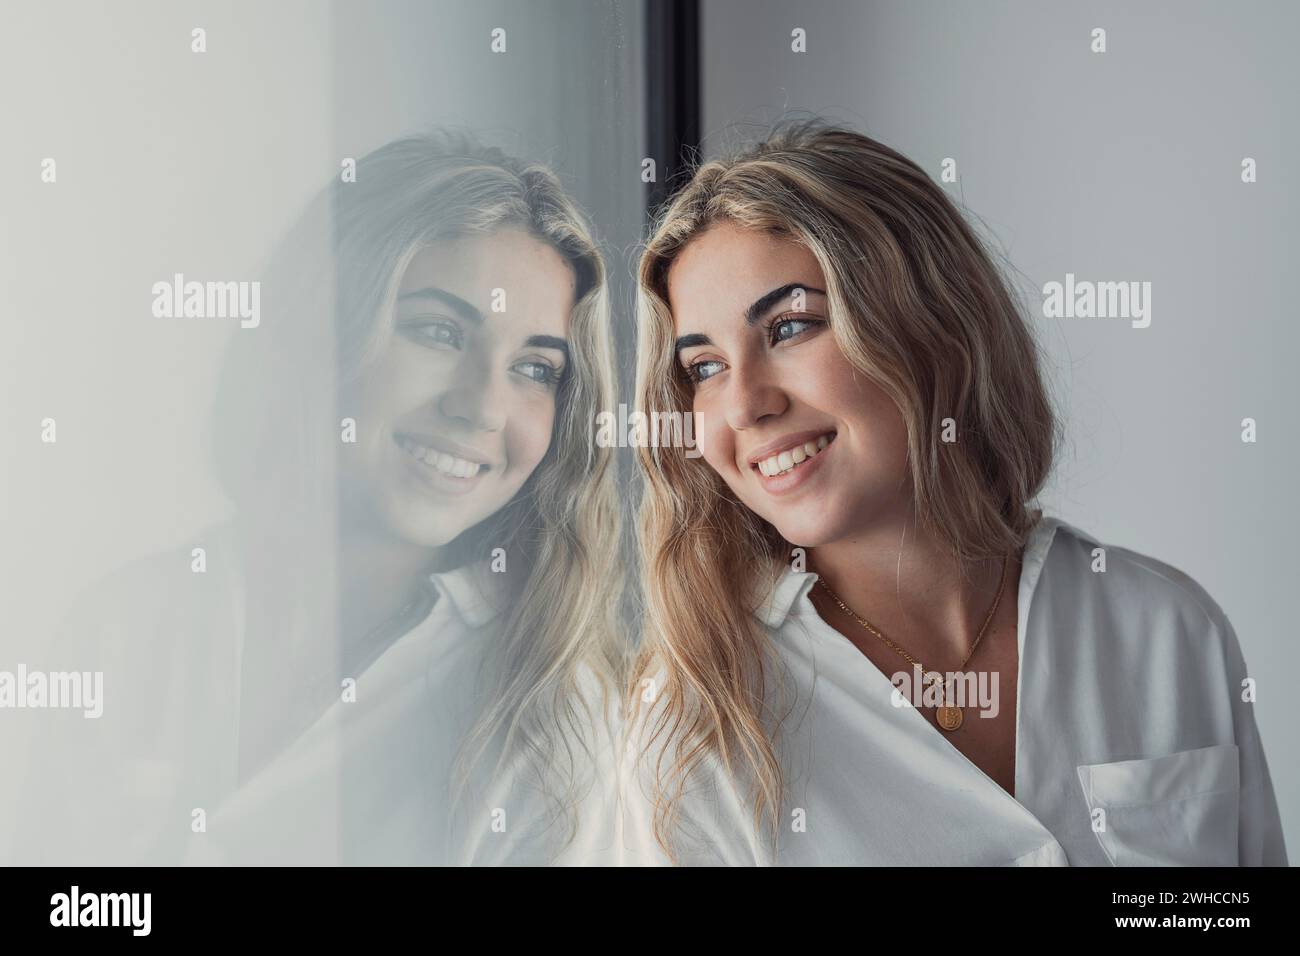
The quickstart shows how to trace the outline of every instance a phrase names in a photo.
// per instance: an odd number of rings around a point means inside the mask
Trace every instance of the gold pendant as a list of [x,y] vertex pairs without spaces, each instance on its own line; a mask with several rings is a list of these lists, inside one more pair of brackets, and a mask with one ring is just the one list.
[[962,708],[957,706],[939,706],[936,710],[936,718],[939,727],[946,731],[951,732],[957,730],[962,725],[964,717]]

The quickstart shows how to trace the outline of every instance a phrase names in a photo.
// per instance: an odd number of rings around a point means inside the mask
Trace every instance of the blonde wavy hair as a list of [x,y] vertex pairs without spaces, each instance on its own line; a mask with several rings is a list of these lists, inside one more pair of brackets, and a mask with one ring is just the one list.
[[439,570],[485,562],[496,547],[506,549],[510,574],[487,576],[501,584],[502,632],[490,670],[492,682],[476,724],[462,744],[455,775],[458,795],[492,744],[500,744],[497,764],[523,756],[560,809],[575,804],[587,762],[577,751],[590,731],[589,695],[578,691],[585,674],[594,674],[604,694],[612,694],[627,665],[616,622],[620,526],[614,453],[590,439],[595,416],[615,403],[614,355],[606,271],[593,229],[552,170],[485,144],[465,129],[441,128],[388,143],[358,160],[352,181],[339,180],[317,193],[264,271],[268,320],[256,335],[235,336],[224,370],[213,439],[222,481],[244,518],[251,610],[270,636],[330,634],[336,626],[337,569],[329,567],[337,509],[336,436],[317,427],[321,409],[338,405],[343,387],[362,372],[393,333],[393,306],[406,266],[429,243],[518,227],[556,250],[574,272],[576,289],[569,334],[570,363],[558,390],[551,443],[543,459],[509,503],[442,549]]
[[[814,255],[826,279],[830,327],[845,357],[893,398],[906,424],[910,484],[917,520],[947,544],[961,567],[1022,547],[1035,519],[1028,506],[1048,475],[1060,435],[1040,371],[1038,351],[1010,286],[953,203],[916,163],[864,135],[814,119],[779,124],[765,140],[725,160],[705,162],[659,214],[639,263],[637,405],[647,415],[692,409],[692,395],[674,357],[674,323],[667,292],[668,269],[689,242],[722,220],[800,243]],[[781,719],[767,692],[774,686],[767,633],[754,614],[789,562],[792,546],[767,522],[748,510],[706,463],[672,449],[642,448],[637,451],[644,483],[638,526],[647,630],[627,690],[631,728],[640,736],[639,761],[662,742],[652,768],[655,838],[670,855],[678,804],[694,769],[716,759],[752,796],[754,823],[776,841],[784,782],[775,744]],[[645,707],[637,688],[662,673],[656,707]],[[941,420],[955,418],[962,442],[940,442]]]

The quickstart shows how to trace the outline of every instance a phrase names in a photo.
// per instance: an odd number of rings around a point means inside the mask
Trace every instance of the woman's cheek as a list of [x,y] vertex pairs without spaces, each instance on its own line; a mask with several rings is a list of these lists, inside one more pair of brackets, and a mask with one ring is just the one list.
[[728,445],[724,429],[719,426],[723,419],[716,407],[704,397],[697,393],[693,397],[689,414],[691,418],[691,433],[700,456],[716,472],[725,477],[725,464]]
[[714,429],[710,430],[706,427],[700,431],[703,457],[710,467],[730,485],[734,485],[740,477],[734,463],[734,447],[722,429]]
[[509,447],[512,464],[517,463],[520,468],[519,477],[522,483],[540,464],[550,446],[554,427],[554,402],[532,404],[523,416],[512,415],[511,425],[515,440]]

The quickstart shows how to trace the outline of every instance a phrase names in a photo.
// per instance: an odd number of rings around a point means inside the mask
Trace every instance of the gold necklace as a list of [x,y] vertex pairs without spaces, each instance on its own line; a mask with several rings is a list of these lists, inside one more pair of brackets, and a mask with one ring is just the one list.
[[[819,575],[817,583],[843,611],[876,636],[908,662],[921,670],[923,684],[926,680],[925,667],[921,662],[848,607]],[[952,696],[949,692],[949,687],[944,685],[944,703],[936,708],[936,721],[941,728],[950,733],[956,730],[963,724],[964,716],[962,708],[951,702]],[[1004,557],[998,592],[972,647],[957,670],[963,671],[975,652],[998,608],[1005,584],[1010,558]],[[936,671],[930,674],[942,681],[942,675]]]

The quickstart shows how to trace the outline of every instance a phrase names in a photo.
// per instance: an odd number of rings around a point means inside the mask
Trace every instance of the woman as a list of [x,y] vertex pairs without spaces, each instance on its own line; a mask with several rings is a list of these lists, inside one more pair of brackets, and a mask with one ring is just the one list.
[[165,586],[168,631],[124,627],[108,684],[145,672],[132,714],[100,758],[107,779],[138,792],[141,767],[158,776],[149,799],[98,800],[95,830],[125,836],[82,841],[106,861],[445,863],[548,860],[582,850],[576,806],[602,798],[591,750],[602,731],[603,693],[618,662],[612,622],[618,536],[611,456],[589,442],[589,421],[613,400],[612,363],[605,272],[591,230],[552,172],[481,145],[468,135],[444,131],[392,143],[359,160],[355,174],[323,191],[282,245],[263,279],[262,327],[235,338],[217,398],[215,445],[221,477],[238,509],[230,527],[204,536],[206,570],[200,585],[170,579]]
[[[356,445],[339,445],[344,634],[368,634],[378,614],[349,614],[347,582],[361,580],[359,610],[373,594],[393,595],[392,608],[429,580],[438,599],[431,616],[369,666],[355,665],[336,676],[356,674],[355,701],[336,698],[326,715],[224,812],[222,822],[245,832],[243,853],[227,848],[227,859],[283,859],[289,827],[309,855],[320,851],[319,832],[339,819],[344,862],[548,862],[563,850],[577,854],[575,804],[601,798],[591,754],[608,704],[600,698],[618,659],[611,616],[618,535],[610,454],[590,447],[588,422],[613,399],[612,352],[604,268],[589,228],[552,173],[451,134],[390,144],[358,164],[356,183],[335,186],[340,268],[360,276],[339,286],[340,422],[357,422]],[[338,776],[338,806],[321,803],[319,817],[304,813],[302,796],[323,773]],[[589,821],[581,836],[599,840],[598,821]]]
[[788,125],[736,158],[704,164],[662,213],[639,265],[641,334],[636,390],[643,412],[692,411],[703,461],[660,447],[640,451],[646,485],[640,524],[648,629],[634,681],[627,841],[633,858],[648,862],[822,864],[1282,864],[1286,859],[1277,810],[1251,707],[1241,696],[1246,669],[1232,627],[1218,606],[1189,577],[1151,558],[1105,545],[1030,506],[1051,467],[1056,428],[1028,330],[991,261],[944,193],[913,162],[859,134],[813,122]]

